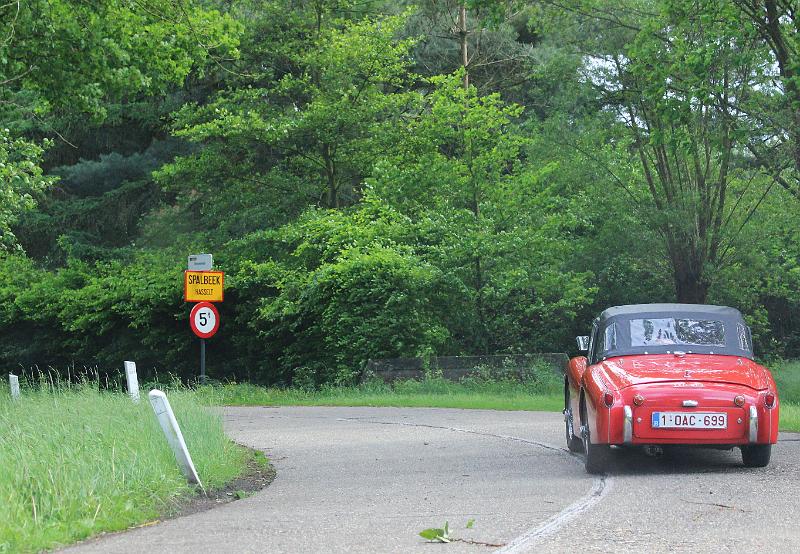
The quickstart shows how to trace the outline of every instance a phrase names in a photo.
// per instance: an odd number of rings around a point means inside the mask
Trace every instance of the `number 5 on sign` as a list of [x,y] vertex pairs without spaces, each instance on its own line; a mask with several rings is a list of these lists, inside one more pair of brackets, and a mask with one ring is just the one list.
[[216,308],[212,303],[206,302],[202,302],[195,305],[192,310],[190,316],[190,326],[195,335],[203,339],[211,338],[218,331],[220,320],[219,314]]

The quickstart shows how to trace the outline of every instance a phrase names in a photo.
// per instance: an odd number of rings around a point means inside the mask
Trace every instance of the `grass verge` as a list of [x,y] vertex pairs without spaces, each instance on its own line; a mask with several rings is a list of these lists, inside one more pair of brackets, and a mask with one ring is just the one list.
[[776,382],[780,398],[787,402],[800,403],[800,361],[783,361],[769,366]]
[[458,383],[432,377],[421,381],[411,380],[397,382],[391,385],[380,382],[373,382],[354,387],[324,387],[318,390],[266,388],[248,384],[230,384],[202,387],[197,391],[206,401],[213,404],[234,406],[353,406],[394,407],[427,407],[505,410],[560,411],[563,407],[563,390],[560,378],[554,375],[553,379],[542,380],[530,383],[520,383],[516,381],[466,380]]
[[782,403],[780,407],[780,431],[800,432],[800,405],[796,403]]
[[792,361],[784,361],[769,365],[777,385],[778,393],[781,400],[780,412],[780,430],[785,431],[800,432],[800,361],[796,360]]
[[[147,400],[135,404],[124,394],[98,392],[95,386],[84,386],[53,390],[24,389],[20,401],[11,401],[6,387],[0,394],[0,552],[33,552],[74,542],[103,531],[121,530],[173,512],[180,506],[181,501],[194,493],[180,472]],[[238,476],[246,467],[248,452],[224,437],[220,416],[204,408],[192,392],[172,391],[169,397],[200,476],[207,488],[218,487]]]
[[[434,377],[420,381],[400,381],[390,385],[377,381],[354,387],[324,387],[318,390],[268,388],[247,384],[227,384],[202,387],[197,391],[207,402],[217,405],[240,406],[363,406],[386,407],[426,407],[503,410],[556,411],[563,410],[562,378],[539,373],[537,381],[522,383],[512,380],[468,379],[461,382],[452,382]],[[800,361],[778,363],[772,367],[781,400],[781,431],[800,432]]]

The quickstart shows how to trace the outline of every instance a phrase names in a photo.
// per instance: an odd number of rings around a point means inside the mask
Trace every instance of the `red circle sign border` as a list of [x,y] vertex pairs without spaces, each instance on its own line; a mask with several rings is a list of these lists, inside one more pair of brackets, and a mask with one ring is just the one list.
[[[190,314],[190,326],[195,335],[203,339],[210,338],[215,335],[218,329],[219,329],[220,321],[219,313],[216,307],[211,302],[199,302],[193,307]],[[215,319],[215,324],[212,330],[206,333],[204,333],[197,328],[195,324],[195,315],[201,308],[209,308],[214,313]]]

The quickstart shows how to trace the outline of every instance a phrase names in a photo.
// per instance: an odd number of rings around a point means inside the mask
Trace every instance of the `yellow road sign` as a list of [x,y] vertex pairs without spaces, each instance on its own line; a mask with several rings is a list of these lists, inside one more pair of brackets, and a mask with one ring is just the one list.
[[187,271],[184,272],[184,300],[187,302],[223,302],[224,272],[220,271]]

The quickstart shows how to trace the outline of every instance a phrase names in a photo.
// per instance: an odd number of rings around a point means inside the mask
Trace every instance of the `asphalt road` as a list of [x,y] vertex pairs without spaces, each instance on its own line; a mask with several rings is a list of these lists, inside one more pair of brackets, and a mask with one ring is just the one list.
[[[618,452],[608,477],[587,476],[579,459],[564,452],[561,414],[434,409],[354,408],[231,408],[225,410],[226,431],[237,441],[268,453],[278,472],[273,485],[252,497],[205,512],[94,540],[69,550],[73,552],[289,552],[421,552],[426,554],[460,552],[566,552],[575,550],[605,552],[725,552],[800,551],[800,473],[797,468],[800,435],[782,434],[768,469],[743,469],[738,452],[682,449],[657,460],[637,451]],[[448,520],[453,537],[502,547],[467,543],[429,544],[417,535],[422,529],[440,526]]]

